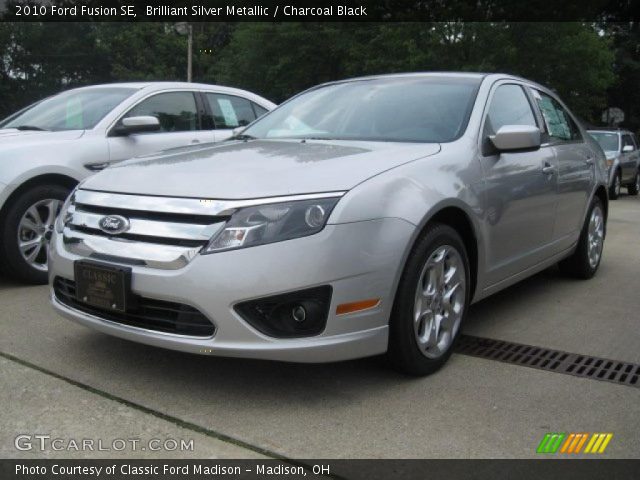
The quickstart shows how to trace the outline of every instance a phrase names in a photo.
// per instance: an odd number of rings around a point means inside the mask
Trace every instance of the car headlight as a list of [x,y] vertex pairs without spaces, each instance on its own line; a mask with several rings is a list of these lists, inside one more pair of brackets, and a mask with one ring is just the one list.
[[332,197],[261,205],[242,208],[233,213],[230,219],[222,230],[214,236],[202,252],[204,254],[249,247],[282,241],[312,235],[321,231],[326,224],[332,210],[338,201],[340,197]]
[[65,201],[56,219],[55,224],[55,229],[57,233],[62,233],[65,225],[71,220],[72,213],[69,212],[70,206],[74,204],[75,199],[76,187],[70,194]]

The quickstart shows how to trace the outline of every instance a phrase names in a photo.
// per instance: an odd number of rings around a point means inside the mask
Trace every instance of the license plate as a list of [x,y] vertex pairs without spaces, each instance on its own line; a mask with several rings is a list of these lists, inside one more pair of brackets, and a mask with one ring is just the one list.
[[76,261],[75,266],[76,298],[80,302],[109,311],[126,312],[131,280],[131,268],[109,266],[98,263],[83,261]]

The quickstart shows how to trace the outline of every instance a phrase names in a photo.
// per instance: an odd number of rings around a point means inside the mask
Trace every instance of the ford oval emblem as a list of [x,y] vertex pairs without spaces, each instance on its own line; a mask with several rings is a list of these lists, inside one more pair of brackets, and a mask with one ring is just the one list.
[[103,217],[99,220],[98,227],[104,232],[108,234],[115,235],[120,234],[128,230],[130,226],[130,223],[128,219],[122,216],[118,215],[109,215]]

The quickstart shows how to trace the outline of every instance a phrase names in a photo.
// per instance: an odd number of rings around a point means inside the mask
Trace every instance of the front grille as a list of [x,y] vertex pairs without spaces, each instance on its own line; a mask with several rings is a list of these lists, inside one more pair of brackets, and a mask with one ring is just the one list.
[[[87,258],[95,258],[161,269],[177,269],[185,267],[215,235],[223,229],[233,209],[233,205],[223,202],[193,199],[145,196],[99,192],[80,189],[74,193],[64,217],[63,244],[68,252]],[[102,224],[108,217],[113,217],[124,226],[121,230],[115,229],[113,233],[104,230]]]
[[54,293],[57,300],[61,303],[76,310],[111,321],[126,325],[162,332],[188,336],[209,337],[215,333],[215,326],[198,310],[188,305],[144,297],[137,295],[132,295],[132,308],[126,312],[115,312],[88,305],[76,299],[76,286],[74,281],[62,278],[56,277],[53,284]]

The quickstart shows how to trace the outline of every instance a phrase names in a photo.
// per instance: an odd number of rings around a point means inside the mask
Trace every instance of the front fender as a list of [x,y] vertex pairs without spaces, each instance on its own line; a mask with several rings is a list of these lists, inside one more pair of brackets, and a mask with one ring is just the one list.
[[407,164],[377,176],[359,185],[350,191],[340,200],[329,219],[329,223],[346,223],[385,218],[399,218],[414,225],[414,231],[406,244],[396,246],[403,251],[401,264],[395,273],[394,287],[397,287],[404,264],[415,242],[427,224],[437,215],[445,209],[454,208],[465,214],[473,231],[477,247],[477,281],[480,283],[485,266],[485,259],[481,226],[484,215],[482,191],[483,179],[479,164],[474,161],[467,151],[468,162],[460,161],[460,157],[453,155],[438,155]]

